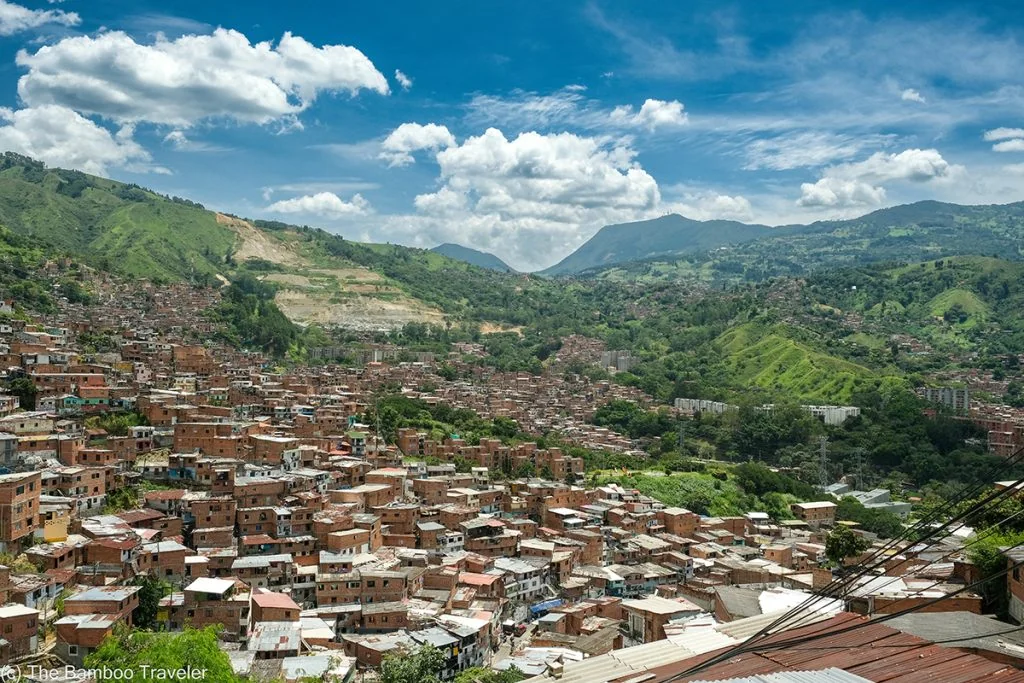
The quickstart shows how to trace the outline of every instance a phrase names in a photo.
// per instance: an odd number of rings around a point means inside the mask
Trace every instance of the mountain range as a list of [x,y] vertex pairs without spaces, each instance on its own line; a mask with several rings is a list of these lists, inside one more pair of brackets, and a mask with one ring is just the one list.
[[[551,278],[523,277],[494,255],[448,243],[430,251],[393,245],[362,244],[319,229],[220,214],[186,199],[164,196],[141,187],[68,170],[52,168],[22,155],[0,154],[0,227],[39,253],[70,255],[86,264],[122,276],[166,281],[225,282],[239,269],[250,269],[279,289],[276,300],[286,314],[296,322],[393,327],[409,322],[439,322],[446,316],[471,314],[475,319],[514,322],[562,296]],[[697,221],[674,215],[641,222],[607,226],[571,255],[542,274],[634,282],[683,281],[722,284],[759,281],[778,276],[806,276],[826,268],[857,267],[876,262],[918,262],[958,255],[998,256],[1010,260],[1024,260],[1024,204],[966,206],[929,201],[880,210],[855,219],[776,227],[727,221]]]
[[[0,156],[0,294],[22,308],[53,309],[55,299],[88,300],[90,268],[130,282],[136,278],[222,287],[226,303],[217,314],[241,345],[267,349],[278,355],[316,344],[318,326],[365,330],[398,330],[421,343],[447,329],[484,341],[496,369],[535,371],[570,333],[600,338],[612,349],[634,349],[643,363],[626,379],[664,401],[681,394],[722,399],[756,386],[767,402],[780,395],[822,402],[842,402],[887,378],[927,370],[931,360],[904,353],[891,340],[906,335],[944,355],[972,352],[994,358],[1023,345],[1024,205],[970,206],[925,202],[878,211],[857,219],[778,228],[722,221],[698,222],[675,216],[603,229],[565,270],[587,267],[568,278],[504,272],[486,266],[506,265],[490,255],[450,245],[431,250],[351,241],[320,229],[217,213],[188,200],[73,171],[50,168],[10,152]],[[767,285],[715,291],[708,284],[758,282],[782,275]],[[844,328],[845,312],[863,323]]]
[[780,275],[803,275],[822,267],[848,266],[881,261],[918,261],[959,254],[998,255],[1009,260],[1024,258],[1024,202],[1003,205],[965,206],[929,200],[875,211],[859,218],[777,227],[717,220],[697,221],[673,214],[652,220],[607,226],[558,264],[541,272],[546,275],[581,275],[622,279],[676,279],[757,281]]
[[724,245],[738,243],[790,232],[791,228],[773,228],[763,225],[724,220],[697,221],[673,213],[651,220],[604,226],[589,240],[560,262],[541,272],[546,275],[569,275],[616,264],[689,251],[712,249]]

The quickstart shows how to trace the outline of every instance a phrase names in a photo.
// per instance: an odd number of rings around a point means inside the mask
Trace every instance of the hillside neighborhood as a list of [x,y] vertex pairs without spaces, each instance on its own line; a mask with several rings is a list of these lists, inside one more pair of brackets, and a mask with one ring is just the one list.
[[[212,328],[200,314],[213,303],[209,291],[171,285],[104,295],[103,306],[62,303],[57,313],[33,319],[9,315],[0,326],[0,355],[9,387],[29,379],[32,395],[0,395],[0,533],[0,660],[20,666],[83,665],[106,638],[131,625],[172,632],[214,626],[236,673],[258,680],[370,680],[389,657],[431,645],[443,654],[442,680],[482,665],[546,681],[669,680],[694,658],[733,645],[790,610],[796,614],[786,628],[840,630],[865,619],[920,608],[920,614],[877,626],[872,637],[945,642],[939,619],[956,619],[961,644],[944,642],[942,649],[980,675],[1003,675],[1024,662],[1024,636],[992,630],[962,534],[953,533],[936,545],[886,545],[863,531],[861,554],[885,548],[879,571],[860,577],[843,599],[808,598],[835,580],[826,550],[838,505],[828,500],[793,503],[787,520],[754,511],[736,517],[703,516],[614,483],[591,484],[583,460],[554,447],[482,437],[478,443],[401,426],[392,442],[363,420],[387,386],[410,398],[516,422],[525,433],[558,433],[567,443],[644,458],[641,444],[588,420],[612,399],[652,405],[639,389],[577,375],[497,372],[464,360],[486,352],[481,344],[462,343],[446,358],[400,359],[395,346],[369,347],[358,366],[308,365],[281,372],[262,354],[187,341]],[[585,338],[567,338],[551,362],[557,367],[579,362],[616,367],[629,359]],[[857,491],[838,483],[824,492],[907,517],[911,505],[890,500],[888,490]],[[1010,615],[1024,618],[1024,584],[1016,571],[1006,575]],[[858,413],[854,407],[806,406],[811,415],[834,424]],[[92,334],[119,329],[112,351],[83,350]],[[724,411],[726,405],[678,399],[679,414]],[[138,423],[105,430],[102,417],[133,415]],[[445,380],[435,372],[440,362],[453,365],[463,379]]]

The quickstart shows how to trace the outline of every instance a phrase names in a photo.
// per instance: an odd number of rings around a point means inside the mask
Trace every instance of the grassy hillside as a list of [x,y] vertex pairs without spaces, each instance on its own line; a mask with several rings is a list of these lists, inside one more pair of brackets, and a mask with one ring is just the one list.
[[849,402],[852,394],[877,376],[875,372],[866,367],[828,355],[788,336],[785,327],[766,328],[753,322],[730,328],[715,341],[715,345],[724,355],[724,363],[730,372],[732,381],[741,385],[757,386],[807,401],[840,404]]
[[107,270],[125,275],[168,280],[207,278],[226,269],[235,239],[232,231],[217,224],[212,213],[186,200],[166,198],[144,189],[73,171],[45,168],[41,163],[7,152],[0,159],[0,223],[17,235],[30,238],[34,244],[56,253],[68,253]]

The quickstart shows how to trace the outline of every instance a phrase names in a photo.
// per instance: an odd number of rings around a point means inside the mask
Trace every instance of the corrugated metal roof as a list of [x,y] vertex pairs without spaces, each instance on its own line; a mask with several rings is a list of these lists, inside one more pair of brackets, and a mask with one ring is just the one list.
[[725,683],[726,680],[730,683],[871,683],[866,679],[837,668],[828,669],[811,671],[789,671],[757,675],[740,678],[726,679],[719,679],[715,681],[700,681],[694,683]]
[[[838,668],[871,681],[891,683],[919,683],[923,681],[949,683],[981,683],[995,680],[1001,683],[1024,683],[1024,671],[957,650],[940,646],[857,615],[842,613],[825,622],[795,629],[768,637],[759,643],[757,651],[737,655],[676,681],[717,681],[790,671],[815,671],[832,668]],[[659,683],[691,669],[718,654],[728,654],[728,649],[651,669],[652,677],[644,683]],[[814,638],[788,646],[781,645],[792,638]],[[776,650],[770,647],[773,643],[779,645]],[[845,630],[856,625],[856,630]]]

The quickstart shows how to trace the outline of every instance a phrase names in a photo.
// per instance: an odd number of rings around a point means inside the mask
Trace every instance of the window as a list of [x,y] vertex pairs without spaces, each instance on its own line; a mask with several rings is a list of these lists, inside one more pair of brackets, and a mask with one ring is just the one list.
[[21,485],[16,488],[16,495],[19,495],[24,494],[25,490],[25,486]]
[[13,630],[13,624],[8,623],[4,625],[4,633],[7,634],[12,632]]
[[69,655],[72,656],[77,656],[78,654],[78,646],[76,645],[69,645],[68,650]]

